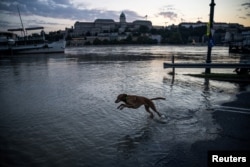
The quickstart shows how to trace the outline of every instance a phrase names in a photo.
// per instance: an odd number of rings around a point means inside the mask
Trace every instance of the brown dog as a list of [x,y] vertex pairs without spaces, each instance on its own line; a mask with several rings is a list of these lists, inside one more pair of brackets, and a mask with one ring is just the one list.
[[153,118],[154,116],[152,112],[148,109],[150,108],[155,112],[157,113],[160,118],[161,116],[161,114],[157,111],[155,106],[152,100],[164,100],[166,99],[162,97],[158,97],[150,99],[149,99],[145,97],[133,95],[121,94],[119,95],[118,95],[116,100],[115,103],[123,102],[125,103],[120,105],[116,108],[122,110],[124,107],[136,109],[143,105],[145,106],[146,111],[150,113],[150,117]]

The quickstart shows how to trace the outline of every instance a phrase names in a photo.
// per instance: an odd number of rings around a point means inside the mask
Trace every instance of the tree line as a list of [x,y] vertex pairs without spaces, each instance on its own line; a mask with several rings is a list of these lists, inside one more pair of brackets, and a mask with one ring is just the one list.
[[[156,29],[154,28],[150,29],[146,26],[140,26],[140,28],[136,30],[132,31],[128,29],[127,29],[121,34],[119,35],[126,35],[126,32],[130,32],[129,33],[125,39],[119,40],[115,39],[111,40],[106,40],[108,39],[101,40],[98,38],[98,34],[94,35],[96,36],[95,40],[91,43],[88,41],[85,42],[84,45],[100,45],[121,44],[156,44],[159,42],[155,39],[153,39],[149,36],[154,35],[160,35],[161,39],[160,43],[163,44],[187,44],[192,43],[193,37],[195,37],[196,41],[197,42],[201,42],[203,37],[205,37],[205,41],[202,42],[206,42],[206,35],[207,27],[205,26],[197,27],[193,27],[191,26],[188,28],[181,26],[173,26],[175,25],[168,27],[160,29]],[[63,35],[58,31],[56,32],[51,32],[48,34],[46,34],[46,39],[51,41],[53,40],[57,40],[63,37]],[[79,37],[87,39],[90,35],[91,36],[89,32],[86,33],[76,37]],[[74,38],[69,34],[66,39],[68,41],[72,40]],[[225,33],[225,31],[221,30],[218,32]]]

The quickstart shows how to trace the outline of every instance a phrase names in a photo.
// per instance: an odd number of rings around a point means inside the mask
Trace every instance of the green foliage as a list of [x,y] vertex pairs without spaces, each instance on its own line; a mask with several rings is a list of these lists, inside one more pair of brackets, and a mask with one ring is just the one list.
[[189,42],[189,37],[194,37],[194,36],[199,38],[199,41],[195,41],[197,42],[201,42],[202,36],[204,36],[206,32],[206,28],[208,27],[204,26],[193,28],[192,26],[188,28],[184,27],[181,27],[180,25],[179,30],[180,34],[182,38],[183,43],[186,44],[191,42],[190,40]]
[[[92,44],[94,45],[125,44],[156,44],[159,42],[158,41],[154,39],[154,40],[149,37],[152,35],[160,35],[161,37],[161,41],[159,41],[163,44],[184,44],[191,43],[193,38],[197,42],[202,42],[202,39],[204,39],[206,32],[206,26],[198,27],[192,27],[192,26],[188,28],[181,26],[177,26],[173,25],[171,26],[166,28],[154,29],[155,28],[150,29],[146,26],[141,26],[137,29],[133,30],[127,28],[124,30],[126,31],[119,35],[125,35],[130,32],[130,36],[129,34],[126,39],[119,40],[115,39],[111,40],[104,39],[106,40],[101,40],[97,37],[98,35],[99,34],[95,34],[96,38],[93,42]],[[86,32],[85,36],[91,36],[90,32]],[[118,32],[118,28],[111,31],[114,32]],[[85,43],[85,45],[89,45],[91,43]],[[222,34],[225,32],[221,31],[219,32]],[[220,36],[217,38],[219,39],[222,37]]]
[[100,39],[96,38],[95,38],[93,42],[93,45],[101,45],[102,43],[102,41]]

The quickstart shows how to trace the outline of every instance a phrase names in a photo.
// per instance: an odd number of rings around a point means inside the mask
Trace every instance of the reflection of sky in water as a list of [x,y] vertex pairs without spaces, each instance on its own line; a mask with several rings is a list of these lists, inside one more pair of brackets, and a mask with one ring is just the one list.
[[[190,77],[182,74],[188,72],[178,69],[173,84],[167,70],[163,68],[163,62],[169,59],[168,56],[158,59],[146,61],[120,60],[115,61],[111,60],[105,61],[99,59],[85,60],[83,55],[91,52],[96,53],[115,54],[119,51],[123,54],[127,53],[128,48],[114,47],[110,51],[101,47],[91,47],[87,48],[77,48],[76,52],[84,53],[79,56],[58,55],[44,56],[25,56],[18,58],[0,59],[0,101],[1,115],[0,119],[1,135],[1,144],[6,145],[5,152],[13,151],[25,159],[15,159],[17,164],[23,162],[47,165],[52,162],[57,166],[63,165],[110,166],[114,165],[121,166],[141,165],[148,166],[157,165],[163,157],[169,156],[175,160],[179,154],[185,154],[193,143],[204,140],[214,140],[221,129],[212,117],[213,107],[229,100],[231,96],[238,92],[238,86],[230,83],[211,81],[207,83],[202,79]],[[117,110],[114,101],[119,93],[137,94],[151,98],[161,96],[166,97],[165,101],[155,101],[156,109],[167,117],[165,125],[156,120],[149,119],[143,107],[136,110],[131,109]],[[128,53],[138,53],[141,57],[146,52],[154,55],[154,51],[159,55],[165,52],[165,47],[155,46],[156,47],[131,47]],[[191,72],[200,72],[200,69],[192,69]],[[202,47],[198,47],[194,54],[198,53]],[[182,50],[182,47],[171,48],[175,50]],[[186,47],[191,51],[194,47]],[[223,56],[227,54],[223,52]]]

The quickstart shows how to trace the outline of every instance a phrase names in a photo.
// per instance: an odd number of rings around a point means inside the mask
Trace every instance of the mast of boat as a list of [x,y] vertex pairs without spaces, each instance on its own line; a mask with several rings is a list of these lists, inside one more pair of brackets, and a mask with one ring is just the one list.
[[20,12],[18,5],[17,6],[17,7],[20,19],[22,28],[23,36],[27,35],[26,34],[25,31],[22,20]]

